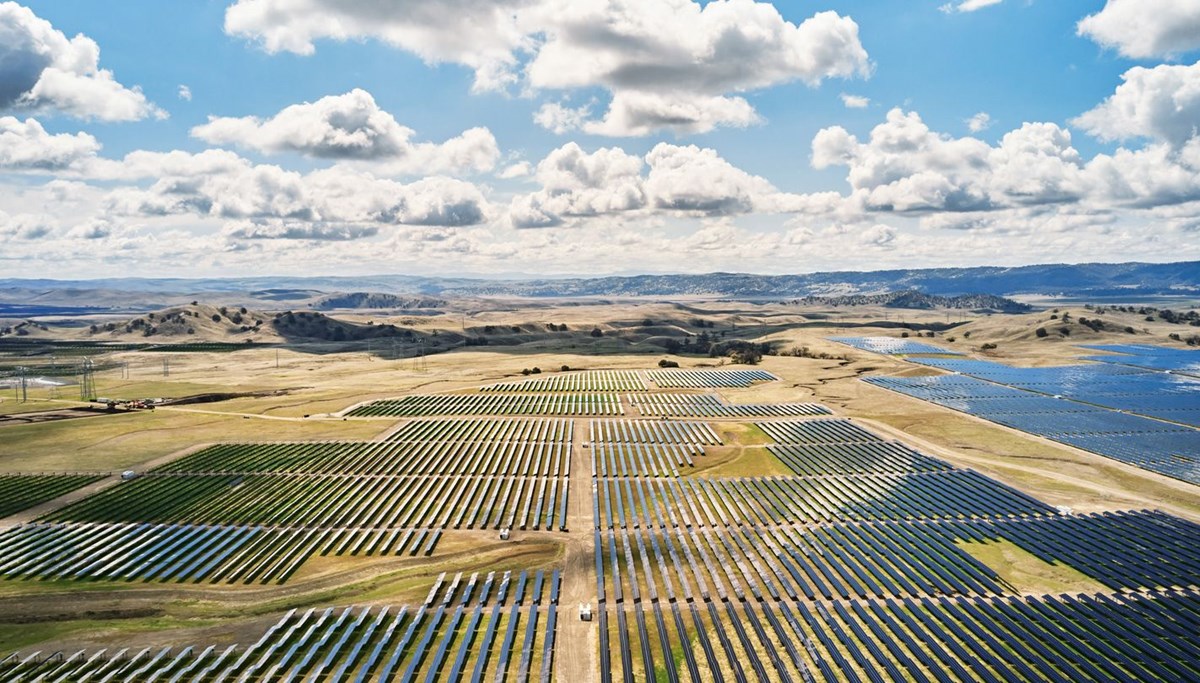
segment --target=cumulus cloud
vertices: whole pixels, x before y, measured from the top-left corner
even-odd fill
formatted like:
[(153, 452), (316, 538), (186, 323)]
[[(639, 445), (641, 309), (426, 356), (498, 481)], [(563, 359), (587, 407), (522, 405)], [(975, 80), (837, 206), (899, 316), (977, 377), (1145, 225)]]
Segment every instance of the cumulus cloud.
[(1180, 147), (1197, 134), (1200, 123), (1200, 61), (1190, 66), (1164, 64), (1151, 68), (1135, 67), (1122, 74), (1123, 83), (1117, 87), (1113, 95), (1098, 106), (1075, 119), (1071, 122), (1104, 140), (1124, 140), (1134, 138), (1148, 138), (1169, 143), (1175, 147)]
[(770, 182), (732, 165), (713, 149), (660, 143), (642, 158), (616, 147), (602, 148), (589, 154), (573, 141), (553, 151), (538, 165), (536, 177), (541, 185), (541, 190), (515, 197), (510, 203), (509, 216), (514, 227), (553, 227), (577, 223), (578, 219), (635, 214), (640, 217), (656, 214), (699, 217), (723, 217), (755, 212), (774, 213), (834, 213), (844, 208), (844, 199), (834, 192), (800, 195), (779, 192)]
[(957, 12), (961, 13), (972, 12), (994, 5), (1000, 4), (1003, 0), (962, 0), (957, 3), (948, 3), (938, 7), (942, 12), (949, 13)]
[(227, 223), (221, 232), (224, 237), (236, 240), (282, 239), (301, 240), (338, 241), (354, 240), (373, 236), (378, 233), (378, 227), (373, 225), (332, 224), (326, 223), (311, 223), (273, 219), (264, 219), (256, 221), (240, 220)]
[(193, 128), (190, 135), (213, 144), (230, 144), (267, 153), (293, 152), (319, 158), (399, 162), (402, 168), (430, 173), (464, 170), (487, 171), (494, 167), (499, 151), (494, 136), (485, 128), (474, 128), (442, 144), (411, 142), (414, 131), (399, 124), (391, 114), (379, 108), (371, 94), (360, 88), (344, 94), (324, 97), (314, 102), (288, 106), (272, 117), (210, 117), (208, 123)]
[(644, 163), (640, 157), (628, 154), (619, 148), (602, 148), (588, 155), (578, 144), (572, 142), (550, 152), (537, 166), (536, 177), (542, 187), (537, 193), (515, 197), (510, 206), (511, 220), (516, 227), (550, 227), (560, 225), (567, 219), (634, 210), (646, 205), (646, 197), (641, 174)]
[(749, 102), (735, 94), (797, 81), (815, 86), (826, 79), (869, 75), (871, 67), (852, 18), (821, 11), (796, 25), (784, 19), (771, 3), (748, 0), (717, 0), (702, 5), (692, 0), (502, 0), (456, 0), (435, 5), (404, 0), (392, 3), (364, 3), (345, 0), (240, 0), (226, 11), (225, 32), (259, 39), (267, 50), (312, 53), (315, 39), (378, 38), (432, 62), (451, 61), (475, 69), (475, 89), (495, 89), (519, 82), (527, 91), (606, 89), (613, 101), (600, 119), (587, 118), (589, 111), (552, 103), (539, 108), (535, 121), (556, 133), (579, 129), (601, 135), (644, 135), (664, 128), (679, 133), (704, 132), (716, 126), (744, 126), (759, 120)]
[(885, 122), (875, 127), (865, 143), (838, 126), (823, 129), (813, 138), (812, 164), (817, 168), (846, 165), (851, 193), (847, 201), (860, 201), (866, 210), (894, 212), (977, 212), (1052, 205), (1083, 205), (1089, 210), (1105, 210), (1112, 207), (1151, 207), (1200, 200), (1200, 137), (1192, 137), (1178, 150), (1164, 142), (1136, 150), (1118, 149), (1114, 154), (1099, 154), (1086, 162), (1072, 145), (1070, 131), (1052, 123), (1027, 123), (1003, 136), (997, 147), (971, 137), (955, 138), (929, 130), (916, 112), (890, 111)]
[(131, 167), (126, 177), (138, 175), (157, 179), (146, 188), (124, 187), (111, 191), (106, 201), (106, 210), (114, 215), (135, 216), (193, 215), (228, 220), (241, 220), (268, 226), (258, 231), (262, 235), (286, 236), (299, 234), (296, 224), (313, 224), (309, 234), (329, 231), (340, 225), (377, 225), (462, 226), (478, 224), (488, 219), (488, 202), (477, 187), (464, 181), (436, 176), (405, 184), (340, 166), (303, 174), (271, 165), (255, 165), (228, 152), (212, 151), (197, 155), (143, 153), (125, 161)]
[(182, 84), (178, 86), (177, 94), (180, 99), (186, 101), (192, 101), (192, 93), (190, 87)]
[(73, 239), (92, 240), (98, 240), (110, 237), (113, 233), (113, 227), (110, 221), (102, 217), (95, 217), (88, 219), (72, 228), (68, 232), (68, 237)]
[(111, 71), (99, 68), (100, 48), (93, 40), (81, 34), (69, 39), (45, 20), (37, 16), (29, 9), (14, 2), (2, 2), (0, 6), (0, 109), (63, 113), (77, 118), (113, 121), (130, 121), (150, 117), (165, 118), (165, 112), (149, 102), (138, 87), (128, 88), (116, 81)]
[(1077, 24), (1077, 34), (1090, 38), (1101, 45), (1118, 50), (1124, 56), (1136, 59), (1173, 56), (1200, 48), (1200, 5), (1190, 0), (1108, 0), (1104, 8), (1095, 14), (1086, 17)]
[(776, 189), (763, 178), (752, 175), (730, 164), (711, 149), (702, 149), (694, 145), (680, 146), (661, 143), (653, 148), (646, 158), (650, 171), (645, 185), (658, 208), (715, 215), (728, 215), (752, 211), (759, 197), (774, 194)]
[(39, 122), (31, 118), (21, 121), (15, 117), (0, 117), (0, 170), (17, 171), (57, 171), (67, 169), (94, 156), (101, 146), (96, 139), (87, 133), (77, 133), (49, 134)]
[(859, 233), (859, 243), (866, 246), (883, 247), (890, 245), (895, 241), (897, 235), (895, 229), (885, 224), (875, 224)]
[(708, 132), (719, 126), (745, 127), (760, 122), (760, 117), (746, 100), (740, 97), (693, 95), (682, 93), (663, 93), (627, 91), (614, 93), (608, 110), (602, 119), (585, 121), (581, 129), (590, 134), (612, 136), (646, 136), (663, 129), (671, 130), (678, 134), (691, 134)]
[(533, 168), (529, 162), (525, 161), (518, 161), (507, 166), (496, 174), (498, 178), (508, 180), (529, 176), (533, 172)]
[(992, 120), (989, 114), (985, 112), (979, 112), (967, 119), (966, 121), (968, 129), (973, 133), (979, 133), (989, 128), (992, 124)]
[(534, 115), (534, 122), (543, 128), (559, 135), (579, 129), (587, 122), (590, 115), (590, 106), (576, 107), (572, 108), (561, 103), (547, 102), (542, 105)]
[(55, 227), (55, 223), (52, 217), (46, 215), (25, 213), (11, 215), (0, 209), (0, 235), (6, 239), (29, 241), (39, 240), (51, 235)]
[(531, 44), (526, 31), (518, 26), (519, 13), (541, 0), (452, 0), (436, 3), (413, 0), (397, 0), (393, 2), (360, 2), (356, 0), (239, 0), (226, 10), (224, 27), (227, 34), (258, 40), (267, 52), (287, 51), (306, 55), (315, 52), (314, 41), (321, 39), (347, 40), (373, 38), (413, 53), (430, 63), (450, 62), (466, 65), (475, 71), (475, 88), (482, 90), (496, 89), (513, 82), (516, 77), (513, 71), (517, 61), (513, 51)]
[(855, 109), (859, 109), (868, 107), (870, 103), (870, 99), (867, 97), (842, 93), (840, 96), (841, 101), (846, 108)]
[(644, 135), (663, 128), (681, 133), (705, 132), (719, 125), (745, 126), (759, 119), (747, 100), (730, 94), (799, 81), (815, 86), (827, 78), (869, 75), (870, 65), (853, 20), (830, 11), (819, 13), (797, 25), (785, 20), (772, 5), (748, 0), (721, 0), (703, 5), (687, 0), (612, 0), (592, 3), (566, 2), (546, 3), (544, 31), (547, 37), (527, 67), (528, 85), (535, 89), (569, 89), (602, 87), (612, 92), (612, 103), (603, 118), (582, 127), (588, 132), (609, 135)]

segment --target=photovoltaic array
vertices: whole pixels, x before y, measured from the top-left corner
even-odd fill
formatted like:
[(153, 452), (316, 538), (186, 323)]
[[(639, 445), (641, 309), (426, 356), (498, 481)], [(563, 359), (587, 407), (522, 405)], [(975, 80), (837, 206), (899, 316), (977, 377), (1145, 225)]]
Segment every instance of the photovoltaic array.
[(1193, 483), (1200, 483), (1200, 432), (1191, 428), (1027, 391), (961, 375), (946, 375), (917, 378), (869, 377), (863, 381), (1004, 425)]
[(623, 411), (617, 394), (587, 394), (569, 393), (539, 394), (535, 393), (513, 394), (474, 394), (414, 395), (378, 401), (354, 408), (345, 414), (351, 417), (385, 417), (389, 418), (415, 416), (463, 415), (622, 415)]
[(1119, 365), (1094, 363), (1082, 365), (1022, 368), (982, 360), (937, 358), (912, 358), (912, 362), (1054, 397), (1060, 397), (1099, 407), (1141, 415), (1192, 426), (1200, 426), (1200, 378), (1150, 371)]
[(68, 475), (44, 474), (42, 475), (0, 475), (0, 517), (5, 517), (36, 506), (104, 478), (100, 475)]
[(718, 370), (696, 369), (664, 369), (645, 372), (658, 388), (724, 388), (748, 387), (755, 383), (779, 380), (777, 376), (762, 370)]
[(804, 416), (830, 414), (826, 407), (813, 403), (732, 404), (725, 403), (718, 396), (710, 394), (662, 393), (642, 393), (640, 394), (628, 394), (627, 398), (630, 404), (637, 407), (642, 416), (653, 417), (713, 417), (722, 418), (735, 417)]
[[(429, 555), (452, 530), (513, 528), (553, 533), (566, 529), (573, 438), (582, 438), (591, 467), (590, 498), (600, 681), (727, 681), (1200, 680), (1200, 525), (1155, 511), (1068, 515), (1012, 487), (921, 452), (812, 403), (730, 407), (711, 394), (645, 391), (628, 394), (635, 416), (623, 416), (615, 385), (630, 378), (615, 371), (580, 380), (485, 393), (406, 397), (359, 408), (404, 417), (384, 439), (367, 442), (234, 443), (209, 446), (0, 534), (0, 576), (14, 581), (75, 580), (243, 584), (285, 583), (314, 555)], [(400, 606), (339, 606), (291, 610), (247, 645), (14, 654), (0, 661), (0, 680), (81, 681), (550, 681), (558, 658), (588, 654), (558, 652), (560, 572), (531, 570), (438, 575), (423, 602)], [(1189, 428), (968, 376), (871, 380), (943, 404), (1034, 428), (1070, 424), (1059, 440), (1121, 436), (1128, 430), (1169, 445)], [(1093, 593), (1026, 595), (981, 558), (997, 546), (1007, 555), (1014, 548), (1047, 565), (1069, 567), (1093, 583)], [(775, 458), (791, 475), (727, 477), (701, 465), (716, 450)], [(679, 417), (752, 418), (757, 445), (725, 444), (722, 437), (746, 432)], [(706, 374), (668, 378), (700, 389), (764, 381), (763, 375)], [(89, 483), (89, 479), (42, 490), (35, 501)], [(1139, 370), (1112, 365), (1111, 378)]]
[[(1200, 669), (1188, 653), (1200, 640), (1170, 614), (1182, 608), (1189, 623), (1200, 623), (1196, 585), (1200, 580), (1200, 526), (1159, 513), (1142, 512), (1068, 517), (1014, 489), (883, 438), (847, 419), (761, 421), (757, 426), (775, 442), (767, 447), (797, 474), (791, 477), (723, 478), (683, 476), (654, 467), (605, 465), (593, 450), (595, 547), (601, 675), (603, 681), (678, 680), (970, 680), (1106, 680), (1164, 674), (1196, 676)], [(1045, 562), (1070, 565), (1113, 591), (1109, 594), (1025, 597), (966, 549), (999, 542), (1012, 543)], [(1164, 628), (1185, 639), (1163, 649), (1158, 641)]]
[(84, 650), (51, 658), (11, 658), (0, 665), (0, 674), (13, 681), (357, 681), (468, 680), (550, 680), (553, 667), (560, 584), (559, 572), (513, 572), (438, 577), (424, 602), (416, 606), (312, 608), (289, 611), (249, 647), (220, 646), (126, 650), (111, 656)]
[(963, 355), (959, 352), (934, 345), (903, 338), (889, 337), (830, 337), (829, 339), (861, 350), (889, 355)]
[(566, 372), (485, 386), (481, 390), (487, 392), (516, 392), (521, 391), (538, 392), (583, 391), (599, 392), (616, 391), (642, 391), (648, 388), (640, 372), (633, 370), (613, 370), (605, 371)]
[(1148, 345), (1118, 345), (1083, 345), (1084, 348), (1108, 352), (1115, 355), (1107, 355), (1087, 356), (1082, 359), (1115, 364), (1133, 366), (1153, 370), (1166, 371), (1200, 377), (1200, 351), (1188, 350)]

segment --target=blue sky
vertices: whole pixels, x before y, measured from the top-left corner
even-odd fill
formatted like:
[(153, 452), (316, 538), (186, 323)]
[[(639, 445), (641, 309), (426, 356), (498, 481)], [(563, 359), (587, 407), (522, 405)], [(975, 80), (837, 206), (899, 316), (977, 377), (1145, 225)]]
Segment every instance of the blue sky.
[(1200, 228), (1200, 9), (1190, 0), (964, 0), (904, 3), (644, 0), (452, 0), (438, 13), (431, 2), (349, 3), (342, 0), (206, 0), (194, 2), (33, 0), (0, 3), (0, 113), (0, 269), (12, 276), (45, 276), (49, 264), (72, 276), (276, 273), (583, 274), (725, 270), (783, 272), (886, 267), (1199, 258)]

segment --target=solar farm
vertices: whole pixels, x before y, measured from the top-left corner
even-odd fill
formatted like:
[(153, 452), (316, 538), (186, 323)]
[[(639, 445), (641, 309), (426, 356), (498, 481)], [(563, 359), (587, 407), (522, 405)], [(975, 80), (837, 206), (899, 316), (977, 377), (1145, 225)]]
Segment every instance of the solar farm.
[[(1200, 680), (1200, 528), (1193, 516), (1099, 497), (1076, 512), (1054, 490), (1030, 488), (959, 456), (964, 442), (930, 444), (863, 409), (864, 397), (910, 395), (985, 435), (1002, 428), (955, 416), (963, 412), (1083, 451), (1077, 458), (1111, 458), (1196, 485), (1200, 477), (1191, 356), (1147, 347), (1096, 347), (1097, 360), (1065, 367), (1020, 368), (905, 339), (838, 337), (834, 344), (864, 352), (866, 361), (777, 358), (764, 369), (739, 366), (648, 369), (644, 362), (557, 373), (484, 375), (447, 383), (413, 371), (406, 386), (319, 397), (324, 412), (232, 413), (247, 430), (185, 445), (134, 468), (0, 474), (0, 610), (68, 597), (92, 614), (127, 609), (113, 620), (136, 626), (38, 637), (0, 618), (0, 635), (24, 644), (0, 652), (0, 681), (731, 681), (1089, 681)], [(213, 420), (216, 410), (163, 409), (161, 415)], [(326, 429), (317, 437), (296, 437), (299, 427)], [(816, 382), (794, 370), (821, 365)]]
[[(919, 377), (866, 377), (869, 383), (1156, 472), (1200, 485), (1200, 377), (1189, 376), (1186, 372), (1198, 363), (1185, 351), (1117, 346), (1100, 349), (1141, 355), (1088, 356), (1089, 363), (1048, 367), (1015, 367), (987, 360), (918, 356), (908, 358), (909, 362), (951, 373)], [(1155, 369), (1136, 365), (1140, 362), (1170, 367)]]

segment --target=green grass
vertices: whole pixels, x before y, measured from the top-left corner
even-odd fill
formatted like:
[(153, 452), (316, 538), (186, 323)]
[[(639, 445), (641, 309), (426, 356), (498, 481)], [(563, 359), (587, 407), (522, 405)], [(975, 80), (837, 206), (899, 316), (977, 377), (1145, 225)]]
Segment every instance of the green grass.
[(1104, 592), (1108, 590), (1104, 585), (1070, 566), (1046, 562), (1007, 540), (994, 540), (986, 542), (957, 542), (956, 546), (994, 570), (1006, 581), (1023, 594), (1056, 594), (1066, 592)]

